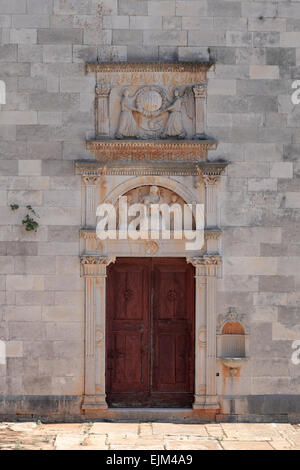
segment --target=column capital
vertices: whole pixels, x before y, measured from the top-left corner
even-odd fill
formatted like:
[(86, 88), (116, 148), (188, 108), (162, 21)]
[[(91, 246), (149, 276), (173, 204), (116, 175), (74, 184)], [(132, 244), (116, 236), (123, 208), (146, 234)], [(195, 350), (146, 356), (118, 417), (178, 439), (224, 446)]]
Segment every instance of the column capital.
[(82, 269), (81, 276), (84, 277), (106, 277), (106, 268), (112, 263), (116, 262), (116, 257), (106, 257), (95, 255), (85, 255), (81, 257), (81, 265)]
[(222, 260), (221, 256), (216, 254), (217, 255), (205, 255), (197, 257), (187, 257), (187, 263), (191, 263), (196, 269), (196, 277), (200, 276), (201, 277), (220, 277), (220, 269), (222, 264)]
[(82, 175), (82, 180), (86, 186), (96, 186), (98, 183), (100, 179), (100, 175)]
[(204, 98), (206, 97), (207, 89), (207, 82), (201, 82), (197, 84), (193, 87), (193, 93), (194, 91), (195, 98)]
[(98, 82), (96, 86), (96, 94), (98, 97), (102, 97), (100, 96), (107, 98), (110, 93), (110, 89), (111, 91), (110, 85), (105, 82)]

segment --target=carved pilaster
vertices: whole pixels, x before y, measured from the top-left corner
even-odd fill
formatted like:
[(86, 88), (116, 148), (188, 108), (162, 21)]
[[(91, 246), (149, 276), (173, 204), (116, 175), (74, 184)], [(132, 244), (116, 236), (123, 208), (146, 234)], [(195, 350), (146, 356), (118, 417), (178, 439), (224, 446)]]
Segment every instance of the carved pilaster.
[(216, 392), (216, 281), (220, 270), (221, 260), (219, 256), (200, 256), (202, 257), (187, 258), (187, 262), (191, 263), (195, 266), (196, 290), (196, 334), (195, 387), (195, 397), (193, 406), (195, 409), (204, 408), (218, 408)]
[(203, 83), (196, 84), (193, 88), (195, 99), (196, 116), (195, 117), (195, 131), (196, 135), (203, 135), (205, 132), (205, 105), (207, 85), (206, 82), (201, 82)]
[(85, 191), (85, 195), (84, 199), (85, 203), (85, 218), (84, 222), (85, 226), (91, 228), (96, 226), (96, 213), (97, 187), (100, 180), (100, 176), (90, 175), (83, 175), (82, 180), (84, 185)]
[(96, 90), (95, 109), (96, 129), (99, 136), (109, 136), (109, 102), (110, 86), (104, 82), (97, 84)]
[(111, 257), (89, 256), (85, 256), (81, 257), (82, 275), (85, 279), (86, 284), (85, 289), (85, 395), (83, 409), (107, 409), (105, 389), (105, 299), (106, 277), (106, 268), (111, 262), (115, 262), (115, 258)]
[(205, 210), (206, 226), (210, 227), (214, 227), (218, 225), (217, 210), (217, 197), (218, 183), (221, 175), (202, 171), (200, 168), (198, 168), (199, 176), (202, 180), (204, 184), (205, 188)]

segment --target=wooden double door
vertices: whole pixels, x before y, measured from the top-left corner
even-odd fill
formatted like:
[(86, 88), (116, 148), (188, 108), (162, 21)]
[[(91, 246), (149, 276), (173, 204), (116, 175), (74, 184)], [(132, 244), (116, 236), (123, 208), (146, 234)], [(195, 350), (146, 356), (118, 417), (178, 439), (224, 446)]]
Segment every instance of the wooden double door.
[(108, 405), (112, 407), (190, 407), (193, 401), (194, 382), (194, 268), (183, 258), (118, 258), (115, 264), (109, 265), (107, 278), (106, 359), (106, 389)]

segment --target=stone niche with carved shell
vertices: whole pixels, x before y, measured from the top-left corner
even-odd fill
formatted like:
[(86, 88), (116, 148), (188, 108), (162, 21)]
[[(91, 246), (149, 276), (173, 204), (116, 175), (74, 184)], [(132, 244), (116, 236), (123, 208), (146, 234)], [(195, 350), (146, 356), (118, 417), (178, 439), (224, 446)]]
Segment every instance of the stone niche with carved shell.
[(214, 148), (215, 142), (205, 135), (205, 123), (207, 72), (212, 64), (208, 62), (186, 63), (127, 63), (93, 63), (87, 64), (87, 72), (94, 72), (96, 77), (95, 120), (95, 138), (88, 142), (88, 148), (98, 157), (109, 155), (112, 160), (115, 151), (117, 155), (131, 144), (131, 150), (136, 156), (143, 147), (143, 142), (160, 143), (170, 150), (179, 150), (180, 142), (191, 143), (187, 152), (196, 154), (200, 155), (200, 150)]

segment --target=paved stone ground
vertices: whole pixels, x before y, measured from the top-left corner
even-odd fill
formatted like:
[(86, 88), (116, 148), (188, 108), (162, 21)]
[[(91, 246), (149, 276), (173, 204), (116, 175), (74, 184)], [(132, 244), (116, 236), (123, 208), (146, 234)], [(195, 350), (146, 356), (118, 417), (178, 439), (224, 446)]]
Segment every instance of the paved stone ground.
[(143, 450), (147, 449), (152, 450), (300, 450), (300, 425), (280, 424), (223, 424), (189, 425), (162, 423), (91, 423), (69, 424), (46, 424), (30, 422), (22, 423), (0, 423), (0, 450)]

